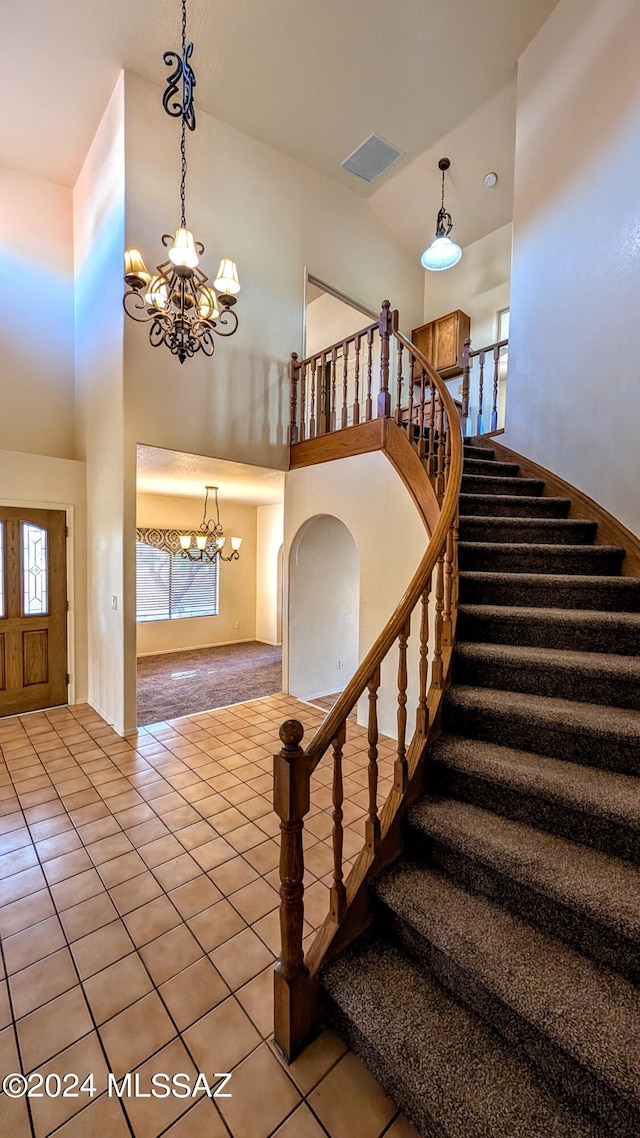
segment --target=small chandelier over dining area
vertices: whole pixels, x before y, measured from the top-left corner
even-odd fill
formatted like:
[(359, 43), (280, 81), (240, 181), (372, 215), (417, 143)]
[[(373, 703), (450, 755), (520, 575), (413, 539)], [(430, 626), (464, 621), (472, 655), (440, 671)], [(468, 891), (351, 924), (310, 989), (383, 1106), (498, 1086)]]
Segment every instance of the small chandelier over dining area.
[(457, 264), (462, 256), (462, 248), (449, 238), (453, 225), (451, 214), (445, 209), (445, 172), (450, 166), (450, 159), (441, 157), (438, 164), (442, 177), (441, 206), (437, 216), (436, 230), (434, 239), (421, 255), (421, 263), (424, 268), (431, 271), (443, 271)]
[(125, 312), (135, 321), (150, 323), (149, 338), (152, 346), (165, 345), (182, 363), (200, 350), (209, 357), (214, 351), (213, 335), (232, 336), (238, 328), (238, 318), (234, 308), (240, 287), (237, 268), (233, 260), (223, 256), (212, 288), (207, 276), (198, 265), (205, 248), (187, 227), (185, 203), (187, 166), (186, 149), (186, 130), (195, 131), (196, 121), (193, 93), (196, 81), (190, 61), (194, 46), (186, 37), (186, 0), (182, 0), (182, 51), (166, 51), (163, 57), (166, 65), (173, 68), (163, 98), (163, 107), (169, 116), (181, 118), (180, 224), (173, 235), (165, 234), (161, 241), (168, 250), (168, 258), (156, 267), (155, 273), (149, 273), (138, 249), (128, 249), (125, 253), (124, 281), (127, 287), (123, 300)]
[[(196, 534), (185, 533), (180, 536), (181, 555), (192, 561), (207, 561), (212, 562), (218, 560), (227, 561), (238, 560), (242, 538), (236, 537), (231, 537), (231, 551), (227, 556), (222, 553), (226, 540), (220, 518), (218, 498), (218, 487), (207, 485), (205, 489), (205, 497), (203, 515), (199, 530)], [(207, 517), (209, 495), (210, 491), (214, 491), (215, 501), (215, 517)]]

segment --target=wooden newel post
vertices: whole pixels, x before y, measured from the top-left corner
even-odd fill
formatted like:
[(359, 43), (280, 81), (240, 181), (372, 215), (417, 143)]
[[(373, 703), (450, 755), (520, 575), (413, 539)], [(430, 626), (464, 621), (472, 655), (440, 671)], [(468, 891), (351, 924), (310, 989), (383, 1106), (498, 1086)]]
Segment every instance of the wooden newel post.
[(297, 390), (298, 376), (300, 365), (298, 362), (298, 356), (295, 352), (291, 354), (289, 365), (290, 393), (290, 413), (289, 436), (289, 445), (295, 444), (298, 440), (297, 413)]
[(470, 379), (470, 349), (471, 341), (468, 337), (464, 342), (462, 356), (463, 377), (462, 386), (462, 396), (461, 417), (465, 435), (469, 413)]
[(274, 972), (274, 1026), (275, 1042), (289, 1062), (296, 1056), (310, 1037), (313, 1024), (313, 999), (309, 973), (304, 962), (303, 946), (304, 894), (304, 864), (302, 838), (303, 819), (310, 807), (310, 763), (300, 745), (304, 734), (303, 726), (296, 720), (288, 720), (282, 724), (279, 735), (284, 747), (274, 757), (274, 808), (280, 819), (281, 842), (280, 859), (280, 895), (281, 955)]
[(389, 300), (383, 300), (382, 308), (379, 319), (380, 347), (380, 387), (378, 395), (377, 413), (378, 417), (390, 417), (391, 411), (391, 397), (389, 387), (389, 367), (390, 351), (389, 342), (392, 325), (392, 317)]

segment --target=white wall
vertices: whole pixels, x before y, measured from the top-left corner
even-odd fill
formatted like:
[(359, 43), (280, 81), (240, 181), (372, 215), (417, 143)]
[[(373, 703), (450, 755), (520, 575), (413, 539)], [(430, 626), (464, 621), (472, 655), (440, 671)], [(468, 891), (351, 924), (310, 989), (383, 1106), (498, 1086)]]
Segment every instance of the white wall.
[(87, 700), (87, 594), (86, 569), (87, 528), (86, 509), (86, 470), (83, 462), (5, 451), (0, 451), (0, 497), (4, 505), (27, 505), (33, 508), (66, 509), (69, 534), (67, 575), (69, 609), (68, 640), (70, 683), (68, 700), (72, 703), (81, 703)]
[[(239, 561), (221, 562), (219, 584), (219, 616), (198, 617), (137, 624), (137, 654), (145, 655), (256, 639), (256, 508), (225, 501), (221, 502), (221, 518), (227, 539), (224, 552), (230, 553), (230, 536), (242, 537)], [(197, 529), (201, 518), (201, 502), (191, 498), (141, 494), (137, 498), (137, 526), (146, 527)]]
[[(359, 659), (363, 658), (397, 605), (426, 548), (427, 536), (415, 507), (401, 480), (382, 453), (376, 452), (288, 472), (285, 488), (285, 612), (289, 593), (289, 568), (291, 551), (296, 535), (303, 524), (316, 515), (332, 515), (342, 521), (354, 538), (358, 552), (360, 568), (359, 631)], [(379, 704), (380, 730), (395, 737), (397, 700), (397, 654), (392, 652), (383, 670), (383, 682)], [(412, 683), (409, 690), (408, 714), (411, 725), (417, 701), (417, 636), (412, 628), (410, 654)], [(283, 671), (285, 690), (289, 690), (290, 638), (300, 636), (300, 630), (288, 627), (283, 644)]]
[(358, 552), (353, 536), (344, 524), (334, 516), (322, 515), (307, 520), (298, 532), (292, 546), (289, 563), (289, 693), (303, 699), (313, 699), (341, 691), (357, 667), (359, 656), (358, 634), (360, 571)]
[(73, 233), (71, 192), (66, 188), (7, 169), (0, 169), (0, 446), (9, 450), (67, 458), (74, 458), (74, 417), (73, 406), (74, 366)]
[(325, 292), (310, 302), (306, 309), (306, 343), (304, 351), (305, 356), (310, 356), (366, 327), (373, 319), (331, 294)]
[(549, 468), (593, 497), (636, 533), (640, 534), (640, 452), (637, 435), (640, 412), (637, 329), (640, 306), (640, 209), (638, 191), (640, 160), (640, 82), (638, 78), (638, 45), (640, 41), (640, 4), (633, 0), (562, 0), (519, 63), (508, 417), (504, 443)]
[(135, 702), (127, 719), (124, 696), (126, 671), (135, 670), (135, 653), (125, 653), (123, 613), (123, 536), (126, 516), (124, 494), (125, 471), (123, 405), (122, 344), (123, 327), (122, 292), (122, 254), (124, 234), (124, 83), (121, 75), (74, 189), (76, 398), (78, 452), (87, 462), (89, 681), (89, 701), (120, 733), (135, 726)]
[(271, 644), (280, 644), (282, 639), (282, 569), (280, 553), (283, 544), (284, 528), (284, 504), (273, 504), (258, 507), (256, 511), (257, 520), (256, 577), (256, 640)]

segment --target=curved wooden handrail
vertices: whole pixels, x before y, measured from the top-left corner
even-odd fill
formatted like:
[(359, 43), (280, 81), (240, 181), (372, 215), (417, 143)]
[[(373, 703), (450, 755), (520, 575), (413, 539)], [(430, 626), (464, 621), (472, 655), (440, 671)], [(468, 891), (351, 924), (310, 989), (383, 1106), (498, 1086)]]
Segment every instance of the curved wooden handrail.
[[(348, 716), (365, 689), (372, 672), (382, 661), (392, 646), (420, 598), (426, 581), (433, 571), (457, 511), (462, 476), (463, 456), (462, 431), (452, 431), (451, 448), (451, 463), (448, 482), (441, 508), (438, 522), (430, 539), (427, 549), (395, 610), (329, 713), (306, 748), (306, 754), (315, 769), (335, 735), (337, 729)], [(397, 330), (393, 334), (411, 353), (430, 377), (442, 400), (450, 426), (460, 423), (456, 405), (445, 384), (423, 354)]]
[[(430, 733), (436, 729), (452, 648), (457, 606), (457, 515), (463, 463), (462, 431), (457, 406), (437, 372), (422, 353), (398, 331), (398, 315), (385, 300), (376, 330), (380, 338), (380, 385), (375, 405), (382, 424), (383, 450), (403, 479), (430, 534), (428, 546), (394, 611), (306, 749), (302, 749), (303, 728), (295, 719), (281, 727), (282, 750), (274, 758), (274, 803), (281, 829), (280, 877), (282, 950), (275, 972), (275, 1041), (288, 1060), (294, 1058), (318, 1024), (314, 1001), (316, 976), (337, 934), (351, 936), (368, 877), (384, 863), (402, 806), (418, 781), (421, 762)], [(307, 959), (303, 950), (304, 900), (303, 819), (310, 809), (311, 775), (330, 749), (333, 762), (333, 873), (328, 916), (317, 935)], [(369, 689), (368, 758), (369, 804), (362, 849), (345, 883), (343, 871), (343, 759), (348, 715)], [(397, 641), (398, 656), (397, 679), (397, 742), (392, 789), (380, 812), (378, 800), (378, 730), (377, 703), (382, 664)], [(291, 442), (315, 438), (316, 364), (312, 370), (308, 405), (305, 401), (305, 365), (291, 356)], [(343, 379), (343, 411), (339, 428), (335, 411), (337, 346), (319, 354), (322, 375), (328, 353), (333, 360), (323, 392), (324, 405), (323, 432), (330, 435), (348, 426), (349, 350), (345, 340)], [(407, 746), (408, 643), (413, 613), (420, 608), (418, 696), (414, 735)], [(353, 422), (359, 422), (358, 346), (366, 336), (367, 352), (365, 422), (373, 418), (374, 397), (371, 386), (373, 326), (348, 339), (356, 345)], [(390, 382), (390, 340), (396, 344), (395, 379)], [(395, 424), (391, 416), (391, 389), (394, 381), (396, 394)], [(408, 407), (403, 406), (403, 389), (408, 381)], [(433, 602), (433, 616), (429, 616), (430, 597)]]

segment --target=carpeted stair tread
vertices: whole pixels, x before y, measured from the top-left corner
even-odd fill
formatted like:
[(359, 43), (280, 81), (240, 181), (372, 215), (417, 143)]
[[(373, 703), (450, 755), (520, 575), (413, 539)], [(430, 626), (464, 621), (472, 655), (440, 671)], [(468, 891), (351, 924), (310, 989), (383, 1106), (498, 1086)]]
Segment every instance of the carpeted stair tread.
[(612, 610), (638, 612), (640, 608), (640, 580), (631, 577), (552, 573), (516, 573), (461, 570), (459, 575), (460, 589), (460, 600), (462, 604), (488, 604), (539, 608), (550, 607), (559, 608), (601, 610), (606, 607)]
[(523, 798), (523, 813), (532, 812), (536, 801), (557, 807), (568, 813), (585, 815), (595, 829), (599, 823), (612, 823), (621, 828), (628, 828), (630, 841), (636, 846), (636, 860), (640, 859), (640, 781), (637, 777), (573, 763), (560, 759), (455, 735), (442, 734), (430, 748), (430, 756), (435, 768), (471, 777), (476, 785), (481, 782), (495, 789), (494, 799), (500, 803), (500, 793), (511, 792)]
[(503, 495), (507, 494), (533, 496), (542, 494), (545, 484), (540, 480), (517, 477), (500, 477), (484, 475), (465, 474), (463, 471), (462, 484), (462, 493), (491, 494)]
[(623, 708), (640, 709), (640, 659), (609, 653), (585, 652), (564, 649), (458, 641), (455, 649), (453, 675), (454, 683), (521, 692)]
[(589, 651), (629, 655), (640, 654), (640, 614), (633, 612), (623, 612), (576, 609), (510, 607), (497, 605), (461, 605), (458, 614), (458, 634), (462, 640), (486, 641), (490, 636), (493, 643), (527, 645), (561, 649), (572, 648), (580, 652)]
[(640, 774), (640, 716), (637, 711), (507, 690), (455, 685), (446, 693), (444, 705), (445, 730), (508, 746), (514, 745), (521, 749), (624, 773)]
[(593, 545), (598, 523), (579, 519), (534, 518), (522, 517), (510, 519), (488, 515), (465, 515), (461, 513), (459, 520), (459, 540), (466, 542), (563, 544), (570, 545)]
[(426, 1138), (592, 1138), (605, 1138), (605, 1131), (557, 1097), (503, 1039), (470, 1011), (456, 1003), (409, 955), (385, 939), (361, 938), (323, 970), (321, 982), (339, 1029)]
[(421, 837), (453, 847), (472, 861), (478, 862), (521, 885), (525, 885), (541, 899), (548, 897), (567, 908), (584, 915), (603, 929), (623, 936), (640, 948), (640, 866), (503, 817), (470, 804), (444, 799), (422, 798), (409, 809), (406, 816), (406, 826)]
[(460, 541), (458, 546), (460, 570), (503, 572), (533, 572), (555, 574), (561, 573), (577, 575), (614, 575), (619, 573), (626, 550), (613, 546), (564, 545), (517, 542)]
[(495, 450), (464, 443), (464, 458), (481, 459), (487, 461), (493, 460), (495, 456)]
[(476, 474), (480, 475), (487, 474), (493, 477), (517, 477), (519, 472), (519, 466), (517, 463), (497, 461), (490, 459), (464, 456), (464, 473), (472, 475)]
[(619, 1124), (640, 1123), (640, 993), (628, 980), (608, 969), (604, 969), (578, 951), (510, 913), (491, 900), (468, 892), (440, 872), (403, 858), (375, 879), (373, 892), (391, 916), (389, 923), (403, 948), (414, 953), (446, 988), (449, 977), (470, 1007), (518, 1043), (547, 1076), (557, 1074), (573, 1088), (587, 1072), (590, 1095), (582, 1105), (600, 1111), (608, 1122), (610, 1109), (619, 1116)]
[(462, 492), (459, 499), (460, 514), (468, 516), (521, 517), (546, 517), (567, 518), (571, 504), (570, 499), (550, 497), (507, 494), (487, 494), (468, 492)]

